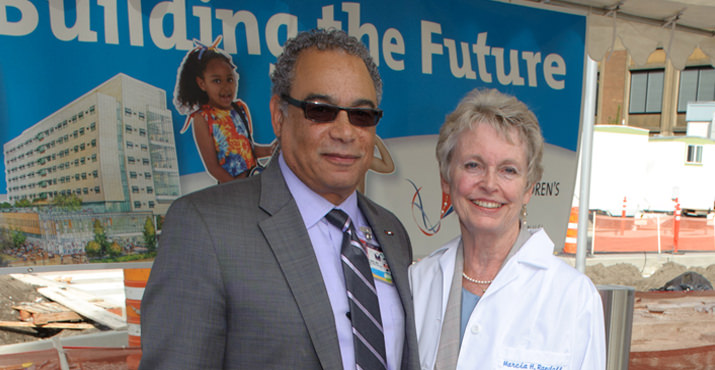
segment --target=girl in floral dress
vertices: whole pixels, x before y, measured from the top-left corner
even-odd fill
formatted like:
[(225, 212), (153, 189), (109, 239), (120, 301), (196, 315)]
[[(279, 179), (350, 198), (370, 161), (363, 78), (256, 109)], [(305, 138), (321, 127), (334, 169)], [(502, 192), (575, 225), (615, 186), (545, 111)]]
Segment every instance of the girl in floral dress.
[(271, 145), (261, 145), (253, 143), (252, 134), (252, 124), (248, 106), (241, 100), (236, 98), (238, 74), (229, 56), (216, 47), (220, 41), (220, 36), (210, 48), (195, 42), (197, 46), (187, 54), (179, 70), (175, 92), (174, 104), (180, 113), (187, 115), (187, 119), (181, 131), (182, 134), (192, 125), (195, 142), (203, 163), (208, 173), (220, 183), (226, 182), (258, 172), (262, 168), (258, 163), (258, 158), (271, 156), (275, 143)]

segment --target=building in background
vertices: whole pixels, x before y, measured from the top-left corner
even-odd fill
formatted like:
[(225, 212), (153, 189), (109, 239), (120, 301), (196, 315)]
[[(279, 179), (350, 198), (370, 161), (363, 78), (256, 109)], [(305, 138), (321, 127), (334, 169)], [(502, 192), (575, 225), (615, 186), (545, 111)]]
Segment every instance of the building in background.
[[(50, 204), (58, 195), (75, 195), (82, 199), (82, 210), (76, 214), (66, 214), (50, 208), (37, 208), (38, 215), (33, 218), (37, 224), (28, 235), (48, 249), (61, 249), (50, 247), (52, 241), (91, 240), (91, 220), (100, 219), (107, 225), (133, 225), (137, 227), (114, 227), (114, 235), (124, 234), (126, 244), (140, 235), (146, 214), (156, 219), (166, 213), (171, 202), (180, 196), (179, 172), (171, 112), (166, 105), (167, 99), (165, 91), (123, 74), (119, 74), (23, 131), (20, 135), (5, 143), (3, 148), (5, 163), (8, 201), (12, 203), (25, 199), (37, 205)], [(28, 215), (14, 217), (6, 214), (3, 220), (27, 220)], [(12, 227), (11, 222), (4, 222), (0, 227)], [(88, 234), (83, 225), (90, 225)]]
[(615, 51), (599, 63), (598, 96), (596, 111), (596, 124), (620, 124), (647, 129), (650, 135), (672, 136), (687, 134), (686, 114), (688, 103), (697, 102), (715, 101), (715, 71), (708, 56), (697, 48), (689, 58), (684, 70), (678, 71), (666, 58), (666, 52), (660, 48), (651, 54), (644, 66), (635, 66), (626, 50)]
[(715, 108), (715, 70), (708, 55), (696, 48), (689, 58), (683, 70), (676, 69), (666, 57), (666, 52), (661, 49), (652, 52), (645, 65), (635, 66), (627, 50), (614, 51), (599, 63), (598, 90), (594, 136), (590, 207), (620, 215), (624, 208), (629, 216), (641, 211), (673, 212), (676, 197), (680, 207), (687, 213), (702, 213), (712, 210), (715, 197), (715, 141), (713, 135), (713, 112)]

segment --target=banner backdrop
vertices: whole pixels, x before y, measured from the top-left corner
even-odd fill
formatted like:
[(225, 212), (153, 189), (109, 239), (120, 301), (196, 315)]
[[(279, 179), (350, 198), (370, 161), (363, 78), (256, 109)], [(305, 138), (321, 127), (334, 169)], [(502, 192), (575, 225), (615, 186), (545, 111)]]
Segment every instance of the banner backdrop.
[[(0, 140), (4, 145), (0, 186), (6, 197), (1, 222), (5, 262), (13, 266), (25, 264), (87, 262), (87, 244), (94, 240), (103, 248), (90, 261), (121, 261), (121, 256), (152, 252), (151, 238), (171, 202), (179, 196), (216, 183), (206, 173), (190, 130), (180, 134), (186, 118), (173, 106), (173, 93), (181, 60), (198, 42), (209, 46), (221, 35), (219, 47), (231, 55), (239, 76), (237, 96), (248, 104), (253, 123), (253, 140), (267, 145), (274, 139), (268, 109), (271, 68), (286, 39), (305, 29), (336, 27), (366, 42), (385, 82), (381, 107), (385, 113), (376, 130), (386, 147), (379, 153), (394, 165), (368, 172), (365, 193), (398, 215), (409, 231), (418, 258), (459, 234), (456, 218), (443, 203), (434, 151), (438, 130), (445, 117), (467, 92), (475, 88), (494, 88), (516, 96), (532, 109), (540, 121), (547, 142), (543, 183), (537, 184), (529, 208), (529, 227), (544, 226), (560, 251), (563, 243), (573, 192), (582, 94), (586, 16), (485, 0), (332, 2), (320, 0), (282, 1), (177, 0), (169, 1), (141, 0), (0, 0)], [(57, 199), (79, 197), (82, 205), (73, 207)]]

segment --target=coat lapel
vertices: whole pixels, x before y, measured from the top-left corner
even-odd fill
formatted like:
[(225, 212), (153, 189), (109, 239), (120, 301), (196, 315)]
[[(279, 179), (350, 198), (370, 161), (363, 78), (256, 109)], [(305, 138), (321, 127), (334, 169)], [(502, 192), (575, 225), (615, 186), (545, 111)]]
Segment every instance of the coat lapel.
[(262, 173), (261, 195), (258, 205), (272, 216), (258, 223), (279, 265), (296, 301), (304, 320), (315, 350), (323, 368), (328, 369), (342, 368), (342, 363), (335, 324), (331, 307), (317, 260), (308, 234), (297, 206), (286, 185), (278, 164), (274, 163)]
[(402, 360), (402, 369), (419, 369), (419, 358), (416, 351), (418, 347), (414, 319), (414, 309), (407, 271), (409, 266), (412, 262), (412, 250), (406, 232), (401, 224), (392, 217), (385, 217), (386, 210), (379, 210), (374, 203), (358, 192), (358, 206), (372, 229), (374, 235), (381, 247), (389, 265), (397, 291), (403, 306), (405, 318), (405, 339)]
[[(411, 247), (402, 245), (406, 241), (400, 235), (403, 229), (401, 225), (394, 224), (391, 219), (386, 217), (381, 217), (375, 205), (359, 193), (358, 202), (359, 207), (369, 224), (384, 253), (391, 271), (392, 271), (395, 284), (403, 304), (408, 304), (410, 310), (412, 309), (412, 301), (407, 274), (407, 269), (411, 263)], [(404, 306), (407, 311), (408, 306)]]

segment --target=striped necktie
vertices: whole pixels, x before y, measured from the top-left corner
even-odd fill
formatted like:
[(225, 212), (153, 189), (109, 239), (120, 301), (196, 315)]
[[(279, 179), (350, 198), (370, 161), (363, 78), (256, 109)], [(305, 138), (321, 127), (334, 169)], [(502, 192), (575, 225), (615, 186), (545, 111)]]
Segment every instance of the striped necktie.
[(346, 213), (338, 209), (334, 209), (324, 217), (343, 232), (343, 238), (341, 246), (341, 259), (345, 279), (350, 311), (357, 369), (386, 369), (385, 343), (378, 299), (375, 285), (368, 259), (356, 234), (354, 226)]

